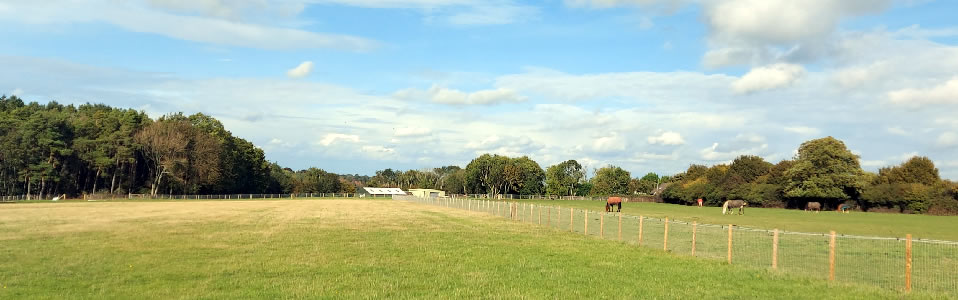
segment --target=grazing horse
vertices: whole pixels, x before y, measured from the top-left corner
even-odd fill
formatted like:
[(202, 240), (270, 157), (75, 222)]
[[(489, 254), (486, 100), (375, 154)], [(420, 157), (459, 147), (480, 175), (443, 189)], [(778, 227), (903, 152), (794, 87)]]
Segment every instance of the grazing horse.
[(805, 211), (808, 211), (813, 210), (817, 212), (820, 212), (821, 208), (821, 203), (817, 202), (808, 202), (806, 206)]
[(607, 200), (606, 208), (606, 212), (612, 212), (614, 206), (617, 206), (617, 211), (621, 213), (622, 201), (620, 197), (609, 197)]
[(742, 200), (729, 200), (724, 202), (722, 206), (723, 209), (722, 214), (733, 214), (732, 209), (737, 208), (739, 209), (739, 214), (744, 216), (744, 208), (748, 205), (746, 201)]

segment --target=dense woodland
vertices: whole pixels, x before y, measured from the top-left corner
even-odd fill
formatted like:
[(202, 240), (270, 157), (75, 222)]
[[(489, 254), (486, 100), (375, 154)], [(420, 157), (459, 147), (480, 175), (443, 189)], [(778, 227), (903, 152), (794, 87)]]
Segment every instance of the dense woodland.
[(668, 177), (649, 172), (638, 178), (618, 166), (608, 166), (590, 171), (573, 159), (544, 168), (530, 158), (483, 154), (464, 167), (454, 166), (403, 171), (390, 169), (376, 171), (374, 176), (336, 174), (316, 168), (295, 171), (266, 160), (263, 151), (244, 139), (233, 136), (218, 120), (203, 114), (169, 114), (154, 120), (142, 112), (96, 104), (72, 105), (25, 103), (20, 98), (0, 96), (0, 195), (28, 195), (41, 198), (64, 194), (74, 197), (84, 194), (224, 194), (297, 193), (352, 193), (360, 186), (440, 189), (455, 194), (503, 194), (576, 196), (593, 195), (649, 195), (658, 187), (666, 187), (657, 197), (668, 203), (692, 204), (700, 197), (709, 205), (719, 205), (728, 199), (745, 199), (753, 206), (802, 208), (809, 201), (820, 201), (829, 209), (846, 202), (864, 210), (943, 214), (958, 214), (958, 184), (941, 179), (932, 161), (925, 157), (915, 157), (897, 166), (883, 168), (877, 173), (863, 172), (858, 157), (850, 152), (841, 141), (830, 137), (808, 141), (800, 146), (796, 158), (772, 164), (757, 156), (740, 156), (730, 163), (711, 166), (692, 165), (684, 172)]
[(267, 161), (263, 151), (244, 139), (233, 136), (218, 120), (203, 114), (190, 115), (172, 114), (153, 120), (144, 113), (129, 109), (119, 109), (97, 104), (72, 105), (25, 103), (20, 98), (0, 96), (0, 195), (29, 195), (41, 198), (64, 194), (73, 197), (83, 194), (104, 193), (177, 194), (352, 192), (356, 189), (353, 181), (365, 181), (366, 177), (355, 175), (342, 176), (314, 168), (295, 171)]

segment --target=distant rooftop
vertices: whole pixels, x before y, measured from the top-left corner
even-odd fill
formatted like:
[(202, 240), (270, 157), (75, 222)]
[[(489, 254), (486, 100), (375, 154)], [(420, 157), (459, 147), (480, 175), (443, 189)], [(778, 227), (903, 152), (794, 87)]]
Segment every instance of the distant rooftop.
[(369, 194), (378, 195), (406, 195), (406, 192), (403, 191), (399, 188), (381, 188), (367, 187), (363, 187), (363, 189), (367, 191)]

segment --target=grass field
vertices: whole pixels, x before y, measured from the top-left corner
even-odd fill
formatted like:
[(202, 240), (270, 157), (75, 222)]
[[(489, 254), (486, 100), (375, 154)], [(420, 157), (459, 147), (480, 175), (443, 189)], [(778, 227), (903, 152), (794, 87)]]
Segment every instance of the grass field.
[[(697, 207), (657, 203), (623, 203), (623, 213), (631, 215), (659, 218), (668, 218), (712, 224), (732, 224), (743, 226), (770, 229), (778, 228), (782, 230), (821, 233), (826, 233), (833, 230), (841, 234), (846, 234), (888, 237), (903, 237), (907, 234), (912, 234), (916, 238), (958, 241), (958, 216), (938, 216), (856, 212), (845, 214), (832, 211), (823, 211), (819, 213), (796, 210), (761, 208), (745, 208), (745, 216), (733, 215), (721, 215), (721, 207)], [(540, 205), (549, 205), (580, 208), (603, 212), (605, 203), (601, 201), (543, 200), (516, 200), (522, 203), (534, 203)]]
[(831, 298), (864, 299), (941, 297), (934, 294), (913, 293), (908, 295), (866, 286), (834, 284), (711, 261), (679, 256), (526, 223), (517, 223), (482, 213), (390, 200), (284, 200), (272, 201), (107, 202), (103, 203), (11, 204), (0, 205), (0, 299), (144, 298), (161, 299), (223, 298), (502, 298), (755, 298), (796, 299)]

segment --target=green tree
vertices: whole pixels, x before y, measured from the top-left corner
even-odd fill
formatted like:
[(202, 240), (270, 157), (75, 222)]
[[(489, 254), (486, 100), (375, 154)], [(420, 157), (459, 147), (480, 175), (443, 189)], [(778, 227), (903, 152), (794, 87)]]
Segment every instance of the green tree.
[(864, 173), (860, 166), (858, 156), (850, 152), (843, 142), (832, 137), (826, 137), (805, 142), (799, 148), (795, 163), (784, 173), (787, 180), (784, 191), (787, 197), (819, 200), (833, 207), (842, 201), (848, 200), (858, 196), (864, 186)]
[(579, 195), (577, 187), (584, 179), (585, 172), (581, 164), (574, 160), (567, 160), (567, 161), (551, 166), (547, 170), (545, 174), (545, 178), (546, 193), (551, 195), (570, 196)]
[(631, 179), (631, 174), (618, 166), (609, 166), (598, 169), (595, 176), (590, 180), (593, 186), (590, 192), (593, 195), (607, 195), (626, 194), (628, 193), (627, 188)]

